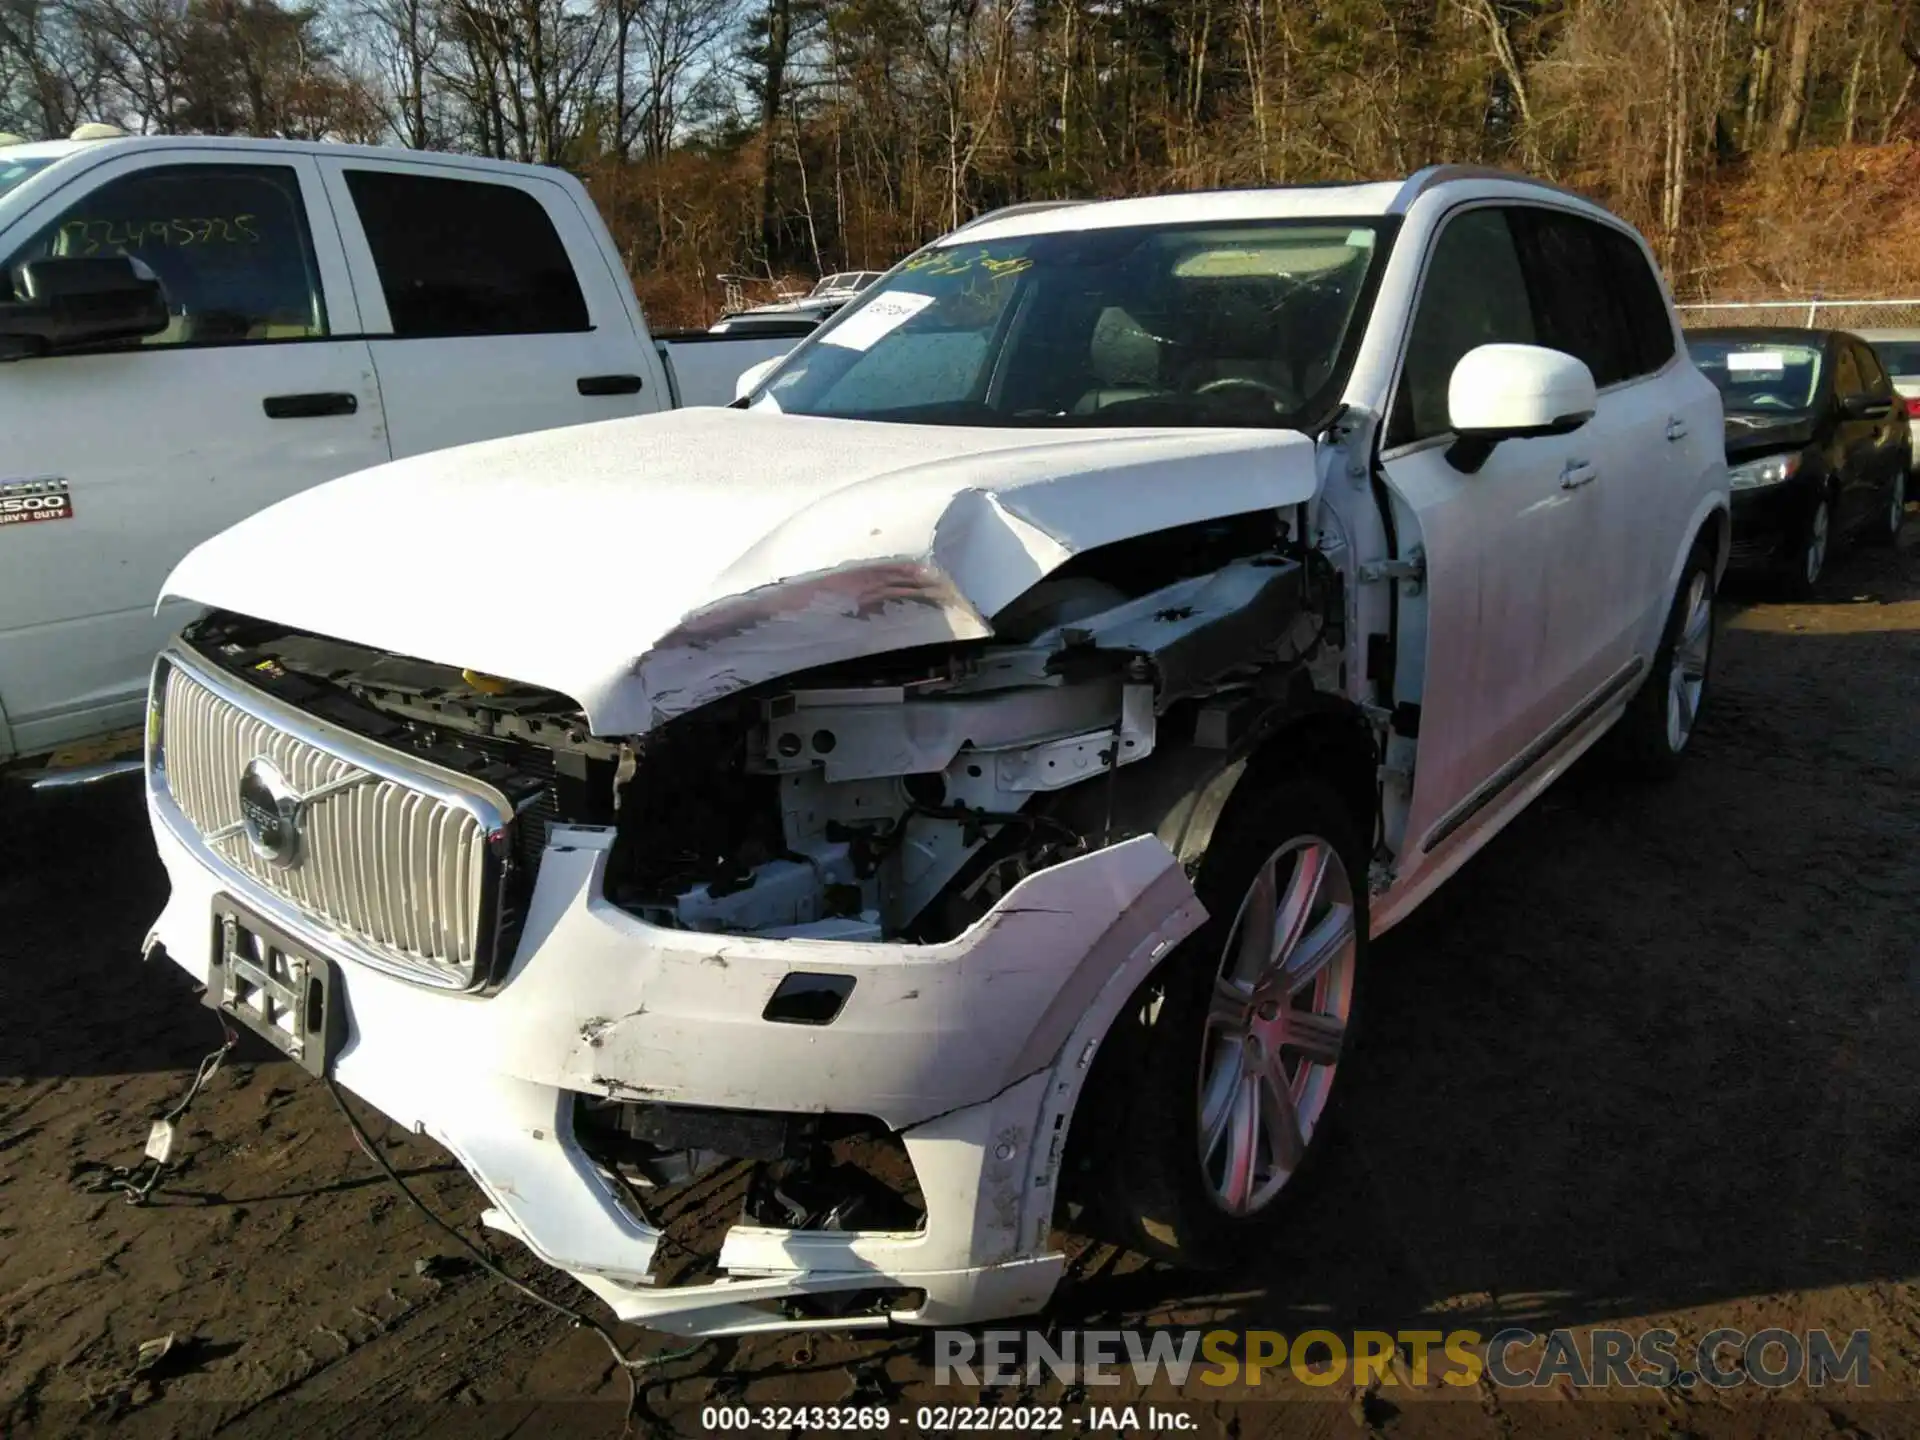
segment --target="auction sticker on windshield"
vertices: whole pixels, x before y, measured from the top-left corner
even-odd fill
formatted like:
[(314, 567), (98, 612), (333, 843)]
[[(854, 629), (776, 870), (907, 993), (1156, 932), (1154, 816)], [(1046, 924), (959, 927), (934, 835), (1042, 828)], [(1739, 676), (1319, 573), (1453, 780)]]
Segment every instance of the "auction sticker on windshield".
[(821, 343), (864, 352), (933, 303), (934, 296), (907, 292), (880, 295), (821, 337)]
[(67, 481), (51, 477), (41, 477), (32, 479), (0, 480), (0, 526), (70, 519), (75, 515)]
[(1733, 351), (1726, 356), (1726, 363), (1729, 371), (1746, 371), (1766, 373), (1779, 373), (1784, 371), (1787, 363), (1785, 354), (1781, 352), (1745, 352)]

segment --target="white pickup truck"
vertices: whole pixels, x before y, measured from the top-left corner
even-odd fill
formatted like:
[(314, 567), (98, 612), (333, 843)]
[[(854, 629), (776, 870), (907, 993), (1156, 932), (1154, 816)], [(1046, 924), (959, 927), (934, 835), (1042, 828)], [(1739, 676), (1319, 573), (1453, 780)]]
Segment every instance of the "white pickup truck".
[[(166, 574), (194, 545), (260, 508), (324, 480), (452, 444), (697, 404), (727, 404), (742, 368), (791, 348), (801, 329), (654, 342), (612, 240), (580, 182), (558, 170), (394, 150), (242, 139), (178, 137), (51, 142), (0, 147), (0, 577), (0, 762), (71, 746), (138, 722), (153, 655), (188, 613), (176, 603), (154, 613), (153, 598)], [(532, 557), (487, 556), (497, 574)]]
[[(695, 1335), (814, 1325), (958, 1324), (1039, 1309), (1063, 1273), (1062, 1214), (1185, 1265), (1231, 1264), (1309, 1216), (1300, 1179), (1325, 1150), (1373, 944), (1601, 738), (1650, 776), (1678, 766), (1706, 694), (1730, 509), (1718, 391), (1690, 362), (1657, 268), (1637, 234), (1583, 199), (1508, 175), (1444, 168), (1385, 183), (1027, 207), (977, 220), (904, 261), (753, 384), (741, 409), (684, 412), (454, 449), (372, 470), (287, 500), (194, 551), (165, 593), (214, 608), (162, 655), (151, 692), (147, 795), (172, 894), (148, 942), (308, 1069), (448, 1147), (491, 1201), (484, 1218), (639, 1323)], [(685, 1185), (738, 1185), (741, 1218), (718, 1239), (673, 1230)]]

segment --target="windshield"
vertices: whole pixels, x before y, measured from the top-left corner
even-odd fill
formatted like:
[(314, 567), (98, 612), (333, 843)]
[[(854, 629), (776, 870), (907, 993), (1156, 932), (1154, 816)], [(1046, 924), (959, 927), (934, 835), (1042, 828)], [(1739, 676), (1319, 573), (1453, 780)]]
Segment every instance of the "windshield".
[(1892, 341), (1881, 340), (1872, 342), (1872, 348), (1889, 375), (1902, 378), (1920, 377), (1920, 340), (1906, 341)]
[(32, 159), (8, 159), (0, 154), (0, 197), (4, 197), (8, 192), (32, 175), (53, 162), (50, 158)]
[(939, 246), (914, 255), (801, 345), (749, 402), (789, 413), (883, 421), (969, 425), (1290, 426), (1328, 404), (1358, 305), (1381, 247), (1377, 223), (1262, 222), (1224, 225), (1103, 229)]
[(1822, 360), (1819, 349), (1764, 340), (1690, 339), (1687, 346), (1696, 366), (1720, 389), (1726, 411), (1738, 413), (1798, 412), (1813, 408), (1818, 393)]

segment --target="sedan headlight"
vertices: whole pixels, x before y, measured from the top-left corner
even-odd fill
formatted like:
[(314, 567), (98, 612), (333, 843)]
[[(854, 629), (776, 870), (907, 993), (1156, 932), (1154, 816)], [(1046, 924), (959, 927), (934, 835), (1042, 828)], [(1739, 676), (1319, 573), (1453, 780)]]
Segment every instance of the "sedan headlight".
[(1730, 487), (1735, 490), (1747, 490), (1771, 487), (1785, 483), (1795, 475), (1801, 466), (1801, 456), (1796, 453), (1771, 456), (1733, 466), (1729, 472)]

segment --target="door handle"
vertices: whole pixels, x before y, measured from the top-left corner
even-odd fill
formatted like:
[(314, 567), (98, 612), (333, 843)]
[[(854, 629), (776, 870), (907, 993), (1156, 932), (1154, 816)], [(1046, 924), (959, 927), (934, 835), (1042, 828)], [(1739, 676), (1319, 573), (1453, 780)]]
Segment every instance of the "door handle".
[(351, 393), (335, 392), (266, 396), (262, 402), (265, 414), (271, 419), (295, 419), (354, 415), (357, 411), (357, 397)]
[(643, 387), (642, 376), (630, 374), (611, 374), (578, 378), (576, 385), (578, 393), (583, 396), (592, 397), (625, 395), (638, 393)]
[(1676, 442), (1687, 437), (1689, 433), (1689, 428), (1682, 418), (1675, 417), (1669, 421), (1665, 431), (1666, 439), (1670, 442)]
[(1586, 485), (1597, 479), (1598, 473), (1597, 468), (1588, 461), (1569, 461), (1560, 477), (1561, 488), (1565, 490), (1573, 490)]

